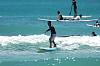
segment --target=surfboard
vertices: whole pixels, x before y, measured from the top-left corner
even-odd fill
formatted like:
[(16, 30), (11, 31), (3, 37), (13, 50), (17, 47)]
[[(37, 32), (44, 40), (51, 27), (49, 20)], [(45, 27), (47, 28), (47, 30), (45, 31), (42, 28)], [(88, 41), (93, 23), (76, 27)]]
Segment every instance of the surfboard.
[(43, 21), (56, 21), (58, 20), (54, 20), (48, 19), (38, 18), (38, 20)]
[[(65, 16), (63, 15), (62, 17), (66, 18), (70, 18), (68, 19), (75, 17), (73, 16)], [(93, 16), (91, 16), (82, 16), (82, 18), (89, 18)], [(79, 17), (79, 16), (78, 15), (78, 17)]]
[(93, 27), (93, 25), (87, 24), (85, 25), (92, 27)]
[(90, 25), (92, 24), (86, 24), (87, 26), (92, 27), (100, 27), (100, 26)]
[(65, 22), (91, 22), (99, 20), (97, 19), (85, 20), (58, 20), (46, 19), (38, 18), (38, 20), (43, 21), (52, 21)]
[(54, 47), (52, 48), (46, 47), (40, 47), (40, 50), (52, 51), (56, 50), (58, 48)]

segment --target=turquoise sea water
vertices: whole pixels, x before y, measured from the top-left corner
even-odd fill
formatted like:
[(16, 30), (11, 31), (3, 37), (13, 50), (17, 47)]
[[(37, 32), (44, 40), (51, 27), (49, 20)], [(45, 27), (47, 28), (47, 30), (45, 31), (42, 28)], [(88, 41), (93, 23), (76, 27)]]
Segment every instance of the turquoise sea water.
[[(0, 0), (0, 66), (44, 66), (100, 66), (100, 28), (90, 27), (86, 25), (89, 24), (95, 24), (95, 21), (87, 22), (52, 22), (53, 26), (54, 25), (57, 32), (57, 36), (55, 40), (56, 43), (58, 48), (57, 49), (56, 51), (47, 52), (43, 51), (40, 50), (39, 47), (48, 47), (49, 45), (48, 38), (49, 40), (50, 34), (49, 32), (45, 34), (44, 33), (47, 28), (48, 28), (47, 23), (46, 21), (42, 21), (38, 20), (38, 18), (55, 19), (56, 19), (57, 14), (57, 10), (60, 10), (63, 15), (68, 15), (70, 11), (71, 7), (71, 0), (8, 0)], [(79, 14), (90, 16), (92, 16), (91, 18), (87, 18), (89, 19), (100, 19), (100, 17), (99, 12), (100, 14), (100, 0), (77, 0), (78, 11), (78, 15)], [(99, 36), (94, 37), (90, 36), (92, 31), (97, 32), (95, 33)], [(59, 37), (62, 36), (66, 36), (66, 35), (71, 37)], [(99, 22), (100, 24), (100, 20), (99, 20)]]

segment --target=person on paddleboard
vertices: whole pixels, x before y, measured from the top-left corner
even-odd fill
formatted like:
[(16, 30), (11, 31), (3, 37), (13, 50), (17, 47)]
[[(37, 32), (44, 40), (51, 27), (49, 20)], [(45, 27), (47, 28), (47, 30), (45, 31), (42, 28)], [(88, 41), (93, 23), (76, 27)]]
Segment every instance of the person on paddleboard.
[(74, 17), (78, 16), (77, 15), (77, 9), (76, 0), (73, 0), (72, 3), (74, 10)]
[(63, 18), (61, 14), (60, 15), (60, 11), (57, 11), (58, 17), (57, 18), (58, 22), (59, 20), (63, 20)]
[(54, 27), (51, 23), (51, 21), (48, 21), (48, 25), (49, 29), (46, 30), (45, 33), (49, 31), (51, 31), (51, 35), (49, 39), (50, 46), (48, 47), (52, 48), (52, 44), (53, 42), (55, 48), (56, 46), (56, 45), (54, 41), (56, 36), (56, 31)]
[(99, 27), (100, 27), (100, 25), (98, 21), (97, 20), (95, 25), (94, 23), (94, 26)]

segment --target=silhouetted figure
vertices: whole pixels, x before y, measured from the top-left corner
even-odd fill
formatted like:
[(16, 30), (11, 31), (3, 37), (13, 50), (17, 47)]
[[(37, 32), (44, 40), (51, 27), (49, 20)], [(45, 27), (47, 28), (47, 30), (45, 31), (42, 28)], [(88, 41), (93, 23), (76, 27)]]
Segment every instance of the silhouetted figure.
[(97, 23), (93, 26), (100, 27), (100, 23), (99, 25), (98, 21), (95, 22)]
[(53, 42), (55, 48), (56, 46), (56, 45), (54, 41), (56, 36), (56, 31), (54, 27), (51, 23), (51, 21), (48, 21), (48, 25), (49, 29), (46, 30), (45, 33), (49, 31), (51, 31), (51, 35), (49, 39), (50, 46), (48, 47), (52, 48), (52, 44)]
[(63, 18), (61, 14), (60, 15), (60, 11), (57, 11), (58, 16), (57, 19), (58, 20), (63, 20)]
[(74, 17), (78, 16), (77, 15), (77, 9), (76, 0), (73, 0), (72, 3), (74, 10)]
[(97, 36), (95, 32), (92, 32), (92, 36)]

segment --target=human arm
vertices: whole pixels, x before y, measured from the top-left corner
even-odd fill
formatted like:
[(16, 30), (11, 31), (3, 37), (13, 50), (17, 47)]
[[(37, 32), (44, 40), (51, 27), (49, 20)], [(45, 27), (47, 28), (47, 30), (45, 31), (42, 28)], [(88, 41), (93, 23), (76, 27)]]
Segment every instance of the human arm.
[(45, 33), (51, 30), (50, 29), (50, 28), (46, 30)]

